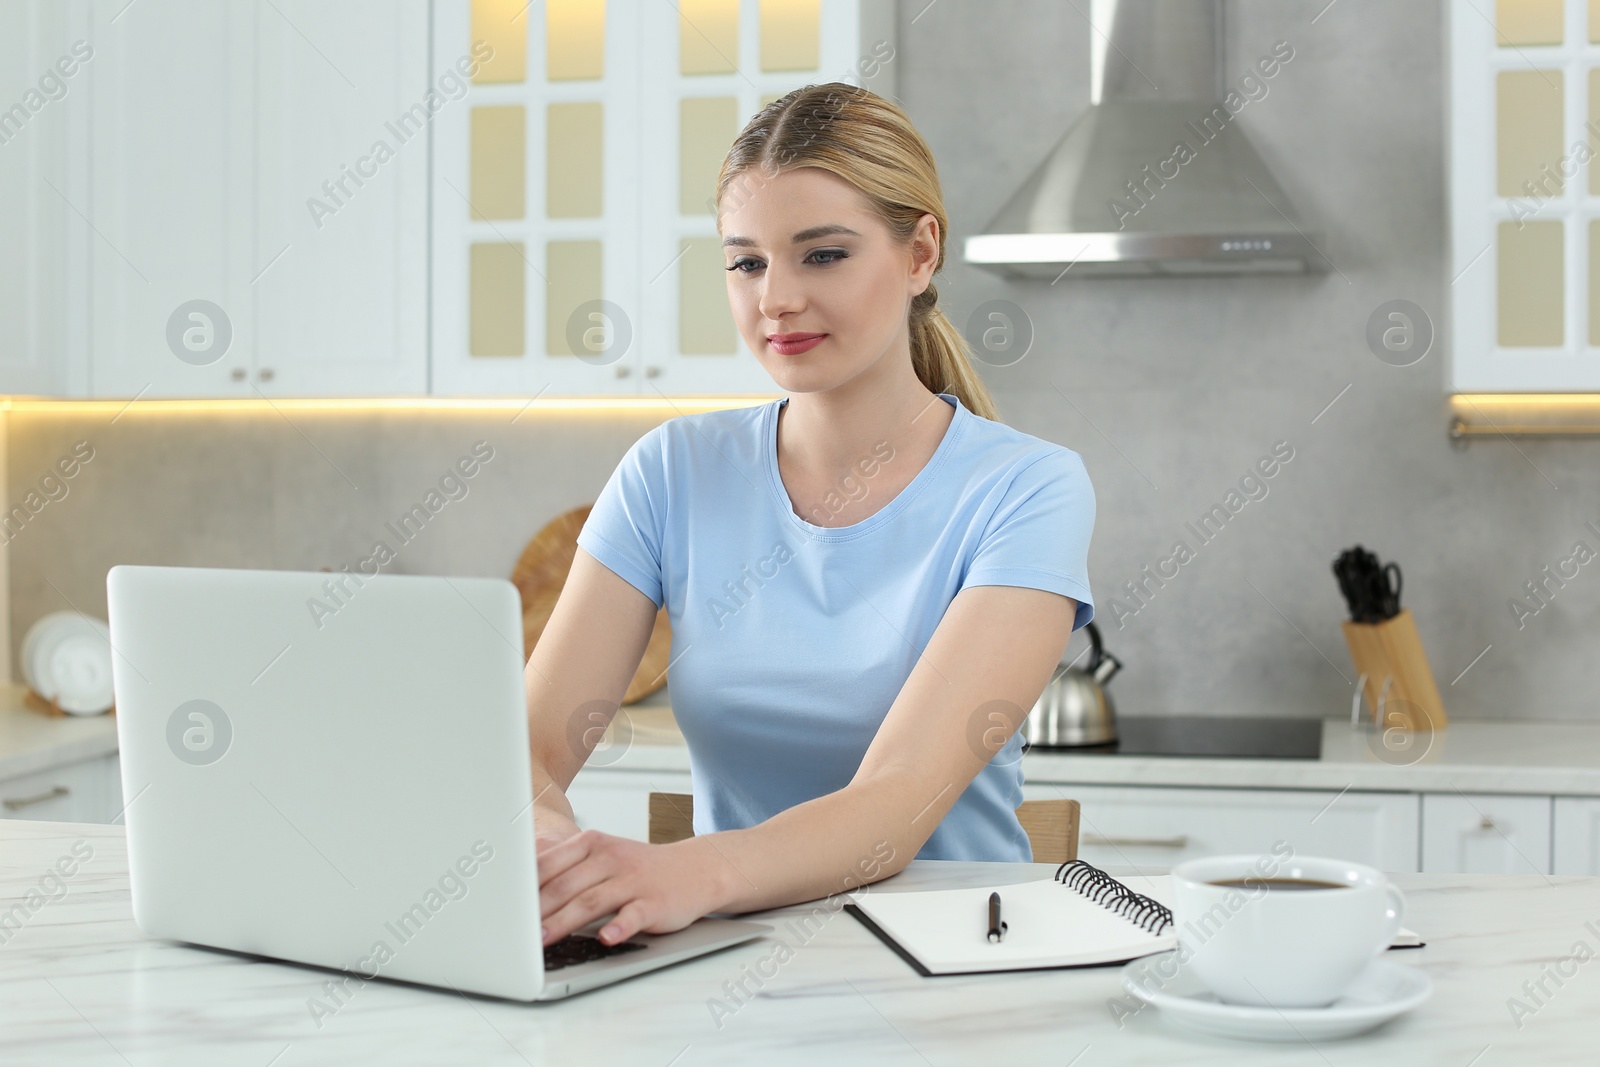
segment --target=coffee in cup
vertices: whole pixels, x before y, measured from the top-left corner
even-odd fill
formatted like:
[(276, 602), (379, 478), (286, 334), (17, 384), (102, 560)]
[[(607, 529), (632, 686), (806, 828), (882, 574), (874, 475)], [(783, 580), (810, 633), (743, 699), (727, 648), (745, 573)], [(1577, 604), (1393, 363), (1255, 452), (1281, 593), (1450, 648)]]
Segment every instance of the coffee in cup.
[(1253, 891), (1258, 887), (1270, 890), (1274, 889), (1287, 890), (1334, 889), (1346, 888), (1345, 883), (1324, 881), (1311, 879), (1281, 878), (1258, 878), (1246, 877), (1237, 879), (1226, 879), (1208, 882), (1209, 885), (1245, 889)]
[(1173, 869), (1174, 905), (1172, 909), (1180, 962), (1224, 1002), (1285, 1008), (1321, 1007), (1334, 1002), (1376, 956), (1385, 951), (1404, 921), (1404, 897), (1382, 872), (1367, 866), (1329, 858), (1264, 855), (1236, 855), (1189, 860)]

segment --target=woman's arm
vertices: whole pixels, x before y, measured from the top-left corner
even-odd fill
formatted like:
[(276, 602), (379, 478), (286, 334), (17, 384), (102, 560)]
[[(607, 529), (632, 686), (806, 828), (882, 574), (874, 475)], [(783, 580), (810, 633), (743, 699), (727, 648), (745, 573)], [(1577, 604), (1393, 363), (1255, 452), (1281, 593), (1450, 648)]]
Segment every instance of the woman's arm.
[(603, 565), (580, 546), (549, 621), (527, 663), (525, 670), (534, 797), (534, 821), (537, 837), (547, 843), (579, 833), (565, 792), (595, 747), (614, 714), (645, 652), (658, 610), (651, 599)]
[(1039, 589), (976, 585), (957, 594), (895, 700), (851, 782), (841, 790), (795, 806), (755, 826), (703, 835), (665, 846), (650, 846), (589, 832), (563, 842), (541, 859), (541, 892), (546, 901), (547, 940), (553, 940), (615, 910), (618, 916), (601, 936), (609, 942), (640, 932), (668, 933), (707, 913), (763, 910), (836, 894), (899, 872), (914, 857), (975, 776), (1023, 722), (1055, 670), (1069, 641), (1078, 603), (1071, 598)]

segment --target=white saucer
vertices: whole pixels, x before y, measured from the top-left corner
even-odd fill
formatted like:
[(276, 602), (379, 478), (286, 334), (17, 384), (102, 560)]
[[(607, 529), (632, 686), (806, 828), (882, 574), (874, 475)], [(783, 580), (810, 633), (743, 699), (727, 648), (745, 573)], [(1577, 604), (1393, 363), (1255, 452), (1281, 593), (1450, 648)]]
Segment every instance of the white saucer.
[(1432, 982), (1422, 971), (1378, 957), (1365, 968), (1344, 995), (1330, 1005), (1319, 1008), (1276, 1008), (1222, 1003), (1194, 976), (1170, 961), (1176, 950), (1135, 959), (1122, 969), (1122, 984), (1130, 994), (1159, 1009), (1163, 1016), (1179, 1026), (1204, 1033), (1265, 1041), (1300, 1041), (1346, 1037), (1365, 1032), (1422, 1003), (1432, 995)]

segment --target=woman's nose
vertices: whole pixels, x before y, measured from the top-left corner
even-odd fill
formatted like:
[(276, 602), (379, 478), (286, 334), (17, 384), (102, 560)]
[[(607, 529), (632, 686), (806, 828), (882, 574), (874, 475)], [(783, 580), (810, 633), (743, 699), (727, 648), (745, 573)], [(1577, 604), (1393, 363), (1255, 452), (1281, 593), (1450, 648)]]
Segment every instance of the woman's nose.
[(805, 301), (799, 279), (780, 270), (776, 271), (769, 265), (766, 272), (759, 301), (759, 309), (768, 320), (778, 322), (782, 315), (803, 309)]

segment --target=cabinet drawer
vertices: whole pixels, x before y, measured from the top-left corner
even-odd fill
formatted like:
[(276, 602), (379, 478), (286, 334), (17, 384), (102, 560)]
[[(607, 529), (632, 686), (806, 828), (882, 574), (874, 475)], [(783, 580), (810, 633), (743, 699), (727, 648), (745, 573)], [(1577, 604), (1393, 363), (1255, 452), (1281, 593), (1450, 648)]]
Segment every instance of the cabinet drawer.
[(1081, 803), (1079, 857), (1096, 865), (1136, 866), (1159, 872), (1192, 857), (1233, 853), (1270, 853), (1280, 840), (1301, 856), (1332, 856), (1390, 871), (1418, 870), (1418, 803), (1416, 794), (1405, 793), (1122, 787), (1025, 784), (1024, 799), (1074, 798)]
[(1443, 793), (1422, 795), (1423, 837), (1422, 870), (1427, 873), (1542, 874), (1551, 872), (1551, 796)]
[(109, 788), (117, 774), (116, 756), (106, 756), (0, 781), (0, 818), (73, 822), (109, 822), (117, 813)]
[(692, 793), (691, 775), (686, 772), (644, 772), (588, 768), (580, 771), (566, 792), (580, 828), (595, 828), (607, 833), (642, 841), (648, 840), (648, 794), (653, 792)]

